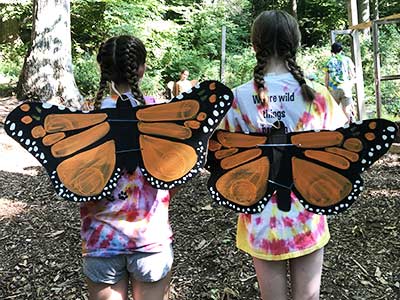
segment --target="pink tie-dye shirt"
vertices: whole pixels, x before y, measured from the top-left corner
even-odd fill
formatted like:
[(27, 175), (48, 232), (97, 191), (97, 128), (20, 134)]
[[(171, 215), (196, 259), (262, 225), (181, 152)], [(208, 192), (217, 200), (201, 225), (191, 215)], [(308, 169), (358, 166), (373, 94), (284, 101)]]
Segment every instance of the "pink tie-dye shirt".
[[(84, 256), (103, 257), (108, 257), (121, 254), (128, 254), (135, 251), (146, 252), (158, 252), (168, 247), (172, 241), (172, 231), (169, 222), (168, 212), (170, 196), (169, 191), (155, 189), (147, 183), (140, 170), (136, 169), (133, 174), (125, 174), (121, 176), (113, 193), (114, 201), (105, 200), (88, 202), (81, 205), (81, 227), (82, 251)], [(102, 108), (115, 108), (116, 102), (109, 97), (103, 100)], [(154, 99), (146, 97), (146, 104), (154, 104)], [(127, 96), (131, 99), (132, 106), (137, 105), (132, 96), (129, 92)]]
[[(238, 132), (264, 132), (277, 120), (283, 121), (290, 132), (317, 129), (335, 129), (344, 125), (347, 120), (343, 112), (333, 99), (324, 86), (311, 82), (307, 82), (316, 92), (316, 98), (312, 104), (305, 102), (302, 96), (299, 84), (290, 73), (276, 75), (268, 73), (265, 77), (267, 96), (270, 102), (267, 109), (259, 101), (253, 80), (234, 89), (234, 101), (232, 107), (228, 112), (221, 126), (225, 129)], [(291, 209), (288, 213), (278, 209), (276, 196), (274, 194), (262, 212), (258, 214), (239, 214), (236, 241), (237, 247), (257, 258), (268, 260), (282, 260), (301, 256), (312, 252), (324, 246), (330, 238), (326, 217), (308, 212), (292, 193)]]

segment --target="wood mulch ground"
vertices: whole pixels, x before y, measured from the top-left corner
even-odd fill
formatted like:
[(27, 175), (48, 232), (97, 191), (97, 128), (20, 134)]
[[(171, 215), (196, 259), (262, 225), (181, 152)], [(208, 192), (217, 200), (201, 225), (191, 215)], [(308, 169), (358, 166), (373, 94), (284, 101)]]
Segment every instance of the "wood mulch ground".
[[(47, 175), (35, 160), (6, 135), (0, 126), (0, 299), (87, 299), (87, 292), (81, 270), (79, 226), (79, 212), (77, 204), (57, 200)], [(332, 238), (326, 249), (321, 291), (321, 299), (384, 300), (399, 300), (400, 272), (399, 258), (400, 254), (399, 224), (400, 202), (400, 154), (389, 153), (363, 175), (366, 187), (361, 198), (347, 212), (329, 219)], [(214, 205), (204, 187), (208, 176), (204, 174), (195, 178), (178, 193), (171, 203), (171, 221), (175, 235), (175, 261), (173, 269), (170, 300), (195, 300), (200, 299), (223, 300), (259, 300), (257, 284), (250, 257), (235, 248), (235, 213)], [(0, 123), (11, 108), (17, 104), (13, 97), (0, 98)]]

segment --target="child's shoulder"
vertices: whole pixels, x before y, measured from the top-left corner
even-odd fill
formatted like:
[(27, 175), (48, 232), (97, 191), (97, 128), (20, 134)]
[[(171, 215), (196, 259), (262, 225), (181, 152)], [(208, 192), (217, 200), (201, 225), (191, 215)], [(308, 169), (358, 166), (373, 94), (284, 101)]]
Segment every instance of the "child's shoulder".
[(239, 93), (241, 94), (247, 92), (253, 92), (254, 90), (254, 82), (255, 81), (251, 80), (247, 82), (234, 88), (233, 90), (234, 94), (235, 95)]

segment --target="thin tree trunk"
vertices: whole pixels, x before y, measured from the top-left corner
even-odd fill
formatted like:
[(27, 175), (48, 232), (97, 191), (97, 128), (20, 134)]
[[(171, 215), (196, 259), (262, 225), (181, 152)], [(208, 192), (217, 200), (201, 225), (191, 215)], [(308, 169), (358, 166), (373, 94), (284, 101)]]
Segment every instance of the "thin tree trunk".
[(76, 85), (73, 74), (72, 67), (70, 22), (70, 0), (34, 0), (33, 5), (33, 20), (31, 38), (31, 46), (27, 54), (19, 80), (17, 91), (17, 95), (18, 99), (30, 99), (35, 98), (43, 102), (50, 101), (54, 103), (78, 107), (82, 101), (82, 97)]
[[(357, 1), (358, 11), (358, 22), (361, 23), (367, 22), (370, 21), (370, 5), (369, 0), (359, 0)], [(369, 37), (370, 33), (370, 28), (367, 28), (363, 30), (363, 35), (364, 33), (365, 37)]]
[(290, 3), (291, 15), (297, 19), (297, 0), (291, 0)]

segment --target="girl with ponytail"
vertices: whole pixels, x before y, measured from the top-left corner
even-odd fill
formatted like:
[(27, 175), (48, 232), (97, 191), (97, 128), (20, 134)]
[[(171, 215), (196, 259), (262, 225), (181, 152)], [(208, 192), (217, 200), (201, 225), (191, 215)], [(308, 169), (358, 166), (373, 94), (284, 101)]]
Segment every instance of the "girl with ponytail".
[[(300, 131), (316, 129), (335, 129), (344, 125), (348, 120), (324, 86), (306, 80), (302, 70), (296, 61), (296, 55), (300, 42), (300, 33), (297, 20), (283, 10), (263, 11), (255, 20), (252, 27), (251, 38), (257, 61), (253, 71), (253, 80), (234, 89), (235, 100), (222, 125), (227, 130), (241, 132), (267, 132), (271, 126), (279, 126), (278, 121), (284, 122), (287, 131)], [(326, 217), (307, 212), (292, 192), (290, 211), (278, 210), (276, 195), (272, 196), (262, 212), (257, 214), (239, 214), (238, 220), (236, 242), (237, 247), (252, 256), (261, 294), (263, 300), (288, 300), (287, 272), (290, 272), (292, 298), (298, 300), (318, 300), (319, 296), (323, 257), (323, 249), (330, 237)]]
[[(139, 168), (132, 173), (125, 172), (120, 178), (113, 193), (113, 200), (104, 199), (99, 201), (90, 201), (81, 205), (81, 231), (83, 258), (83, 269), (88, 285), (89, 299), (96, 299), (109, 300), (113, 299), (124, 300), (128, 299), (128, 290), (132, 287), (132, 295), (135, 300), (159, 300), (168, 299), (168, 294), (171, 266), (173, 261), (172, 244), (172, 233), (168, 217), (168, 206), (171, 195), (169, 191), (155, 189), (146, 182)], [(101, 72), (99, 88), (93, 104), (95, 109), (110, 108), (115, 108), (117, 99), (122, 95), (134, 106), (154, 103), (154, 99), (144, 97), (139, 87), (139, 83), (145, 72), (146, 50), (144, 45), (137, 37), (125, 35), (110, 38), (101, 45), (97, 57)]]

